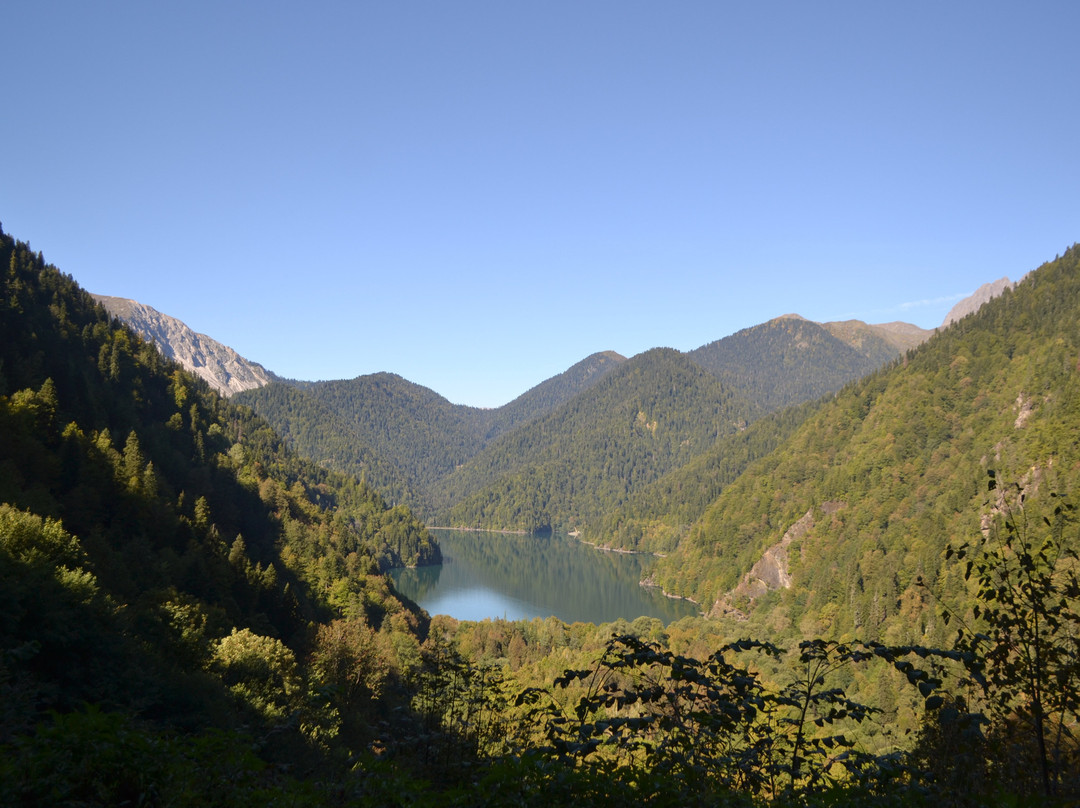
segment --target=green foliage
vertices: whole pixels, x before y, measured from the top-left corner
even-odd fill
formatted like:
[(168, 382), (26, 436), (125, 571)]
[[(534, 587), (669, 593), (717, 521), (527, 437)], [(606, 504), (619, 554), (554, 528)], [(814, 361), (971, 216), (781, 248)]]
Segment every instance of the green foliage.
[[(806, 795), (857, 782), (873, 795), (894, 777), (895, 760), (862, 753), (843, 730), (872, 719), (878, 710), (853, 700), (831, 681), (850, 666), (883, 659), (901, 671), (934, 708), (941, 680), (909, 661), (911, 656), (958, 658), (955, 654), (914, 647), (889, 648), (878, 644), (840, 644), (818, 640), (802, 642), (796, 653), (786, 654), (770, 643), (746, 640), (725, 645), (704, 660), (681, 655), (627, 635), (612, 638), (599, 662), (592, 668), (567, 671), (553, 683), (560, 689), (581, 681), (587, 687), (568, 710), (544, 690), (526, 689), (517, 702), (532, 705), (528, 720), (543, 726), (549, 755), (606, 770), (612, 765), (626, 767), (669, 788), (676, 782), (695, 801), (717, 788), (765, 796)], [(740, 665), (735, 658), (748, 652), (764, 654), (764, 662), (786, 660), (791, 669), (776, 684), (764, 680), (758, 667)]]
[(53, 716), (49, 722), (41, 724), (34, 734), (19, 738), (0, 753), (0, 800), (4, 805), (155, 806), (238, 806), (324, 806), (332, 803), (332, 792), (276, 773), (252, 752), (252, 739), (239, 733), (211, 732), (185, 738), (164, 734), (119, 713), (108, 713), (92, 708)]
[(424, 724), (424, 732), (419, 738), (426, 764), (440, 769), (453, 768), (464, 758), (493, 757), (509, 751), (508, 741), (513, 727), (507, 708), (509, 699), (504, 687), (502, 669), (495, 664), (472, 664), (462, 656), (439, 634), (434, 633), (423, 648), (423, 663), (415, 675), (415, 694), (412, 706)]
[(30, 513), (18, 511), (8, 505), (0, 504), (0, 551), (6, 554), (11, 561), (31, 566), (75, 569), (85, 563), (86, 559), (78, 540), (66, 532), (59, 521), (40, 517)]
[(295, 708), (302, 684), (298, 674), (295, 655), (280, 640), (256, 634), (248, 629), (233, 629), (229, 635), (218, 640), (212, 648), (210, 667), (238, 698), (270, 720), (282, 720)]
[(313, 676), (323, 683), (335, 687), (348, 703), (355, 704), (362, 700), (370, 702), (377, 700), (381, 696), (389, 674), (389, 669), (379, 650), (377, 633), (361, 620), (337, 620), (319, 626), (311, 667)]
[[(978, 663), (970, 667), (973, 681), (978, 686), (1011, 760), (1032, 760), (1033, 766), (1025, 772), (1012, 767), (998, 775), (1050, 798), (1063, 792), (1080, 793), (1080, 741), (1074, 732), (1080, 717), (1080, 584), (1076, 539), (1065, 532), (1073, 527), (1073, 506), (1051, 493), (1052, 515), (1035, 518), (1024, 488), (1018, 484), (999, 491), (995, 474), (991, 470), (989, 490), (998, 494), (995, 505), (1000, 515), (987, 530), (981, 545), (946, 549), (946, 556), (965, 562), (964, 577), (975, 584), (975, 604), (971, 610), (971, 622), (962, 621), (956, 645)], [(1025, 773), (1033, 778), (1025, 783)]]

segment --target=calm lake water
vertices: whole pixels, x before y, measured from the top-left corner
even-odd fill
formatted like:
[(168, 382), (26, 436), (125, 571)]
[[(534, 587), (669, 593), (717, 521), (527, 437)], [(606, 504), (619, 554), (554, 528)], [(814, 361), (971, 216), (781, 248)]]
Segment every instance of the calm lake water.
[(398, 590), (432, 614), (445, 614), (460, 620), (481, 620), (486, 618), (525, 619), (554, 616), (566, 622), (610, 622), (620, 618), (631, 621), (640, 616), (658, 617), (665, 624), (698, 612), (691, 602), (667, 598), (655, 590), (638, 585), (650, 557), (600, 551), (564, 535), (544, 537), (461, 531), (433, 530), (442, 550), (444, 562), (441, 566), (394, 570), (390, 573)]

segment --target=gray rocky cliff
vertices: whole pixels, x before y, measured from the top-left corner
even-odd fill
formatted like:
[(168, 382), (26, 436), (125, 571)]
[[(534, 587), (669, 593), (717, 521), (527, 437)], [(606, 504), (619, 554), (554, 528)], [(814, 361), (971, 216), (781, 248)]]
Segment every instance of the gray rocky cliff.
[(941, 327), (945, 327), (969, 314), (973, 313), (990, 300), (1000, 295), (1007, 289), (1012, 289), (1016, 284), (1010, 281), (1008, 277), (1004, 277), (995, 281), (982, 285), (970, 296), (957, 303), (948, 313)]
[(154, 342), (164, 355), (178, 362), (182, 367), (204, 379), (224, 397), (245, 390), (261, 387), (269, 383), (274, 377), (265, 368), (240, 356), (231, 348), (205, 335), (195, 332), (180, 320), (164, 314), (148, 306), (129, 299), (99, 295), (92, 295), (113, 316), (125, 322), (144, 338)]

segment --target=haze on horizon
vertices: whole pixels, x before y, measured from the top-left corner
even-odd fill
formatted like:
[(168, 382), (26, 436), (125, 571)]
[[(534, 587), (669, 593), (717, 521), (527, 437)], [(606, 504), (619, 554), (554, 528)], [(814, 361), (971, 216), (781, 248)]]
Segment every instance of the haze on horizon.
[(93, 292), (136, 299), (178, 319), (284, 376), (315, 380), (391, 371), (465, 405), (498, 406), (594, 352), (609, 349), (628, 356), (658, 345), (688, 350), (791, 311), (813, 320), (908, 321), (932, 329), (957, 300), (1005, 274), (1014, 280), (1078, 240), (1077, 74), (1071, 40), (1080, 9), (1070, 2), (875, 6), (851, 2), (734, 7), (702, 1), (662, 7), (641, 2), (513, 6), (491, 2), (409, 5), (328, 3), (302, 8), (284, 3), (224, 6), (200, 1), (163, 9), (127, 1), (96, 6), (29, 4), (5, 10), (8, 35), (0, 59), (10, 115), (1, 137), (8, 160), (0, 192), (0, 223)]

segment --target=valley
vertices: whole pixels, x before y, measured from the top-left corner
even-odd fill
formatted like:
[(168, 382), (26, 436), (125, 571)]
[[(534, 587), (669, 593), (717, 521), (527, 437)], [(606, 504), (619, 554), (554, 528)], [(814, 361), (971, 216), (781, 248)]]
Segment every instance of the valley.
[[(689, 353), (659, 347), (631, 357), (598, 352), (499, 409), (468, 409), (389, 372), (338, 382), (273, 381), (224, 397), (143, 339), (27, 246), (0, 232), (6, 272), (0, 297), (0, 637), (0, 799), (34, 803), (48, 782), (77, 795), (91, 786), (82, 769), (65, 768), (65, 749), (86, 749), (111, 801), (141, 782), (200, 805), (217, 789), (259, 802), (269, 790), (295, 804), (383, 805), (387, 788), (421, 805), (475, 797), (475, 771), (522, 805), (616, 793), (622, 800), (798, 804), (838, 793), (842, 804), (973, 794), (1075, 795), (1080, 785), (1071, 729), (1080, 716), (1074, 630), (1080, 619), (1074, 500), (1080, 483), (1080, 249), (1073, 247), (935, 333), (782, 317)], [(493, 613), (442, 614), (418, 607), (445, 579), (458, 602), (489, 602)], [(427, 522), (502, 532), (445, 536), (446, 558)], [(1021, 754), (1036, 762), (1027, 771), (1000, 770), (994, 761)], [(960, 755), (985, 779), (972, 785), (952, 758)], [(1009, 651), (1026, 643), (1041, 649), (1035, 663)]]
[[(484, 410), (452, 404), (436, 393), (389, 372), (324, 383), (268, 378), (268, 383), (233, 394), (232, 399), (265, 417), (290, 446), (324, 466), (363, 479), (394, 504), (406, 505), (428, 524), (542, 535), (568, 531), (593, 546), (646, 554), (641, 574), (651, 585), (700, 605), (701, 611), (775, 636), (802, 637), (810, 627), (915, 642), (946, 637), (915, 580), (937, 580), (944, 572), (939, 558), (948, 537), (971, 534), (980, 511), (977, 482), (989, 464), (987, 451), (1027, 442), (1037, 425), (1014, 426), (1014, 400), (1025, 400), (1024, 419), (1060, 408), (1037, 409), (1025, 385), (1054, 386), (1070, 378), (1033, 382), (1048, 360), (1032, 356), (1003, 365), (982, 360), (997, 331), (1011, 327), (994, 312), (1034, 298), (1027, 320), (1043, 322), (1036, 310), (1047, 303), (1028, 278), (1019, 285), (1002, 278), (954, 307), (939, 334), (902, 323), (875, 325), (854, 321), (819, 324), (788, 314), (685, 353), (659, 348), (628, 358), (610, 351), (596, 353), (499, 408)], [(779, 546), (784, 546), (785, 574), (762, 581), (753, 571)], [(1047, 340), (1022, 331), (1022, 342), (1041, 352)], [(1067, 325), (1046, 320), (1047, 335)], [(1005, 457), (1028, 456), (1030, 449), (1014, 449)], [(1053, 449), (1052, 458), (1070, 454), (1064, 446)], [(1067, 420), (1051, 430), (1068, 434)], [(1069, 399), (1063, 392), (1045, 401)]]

